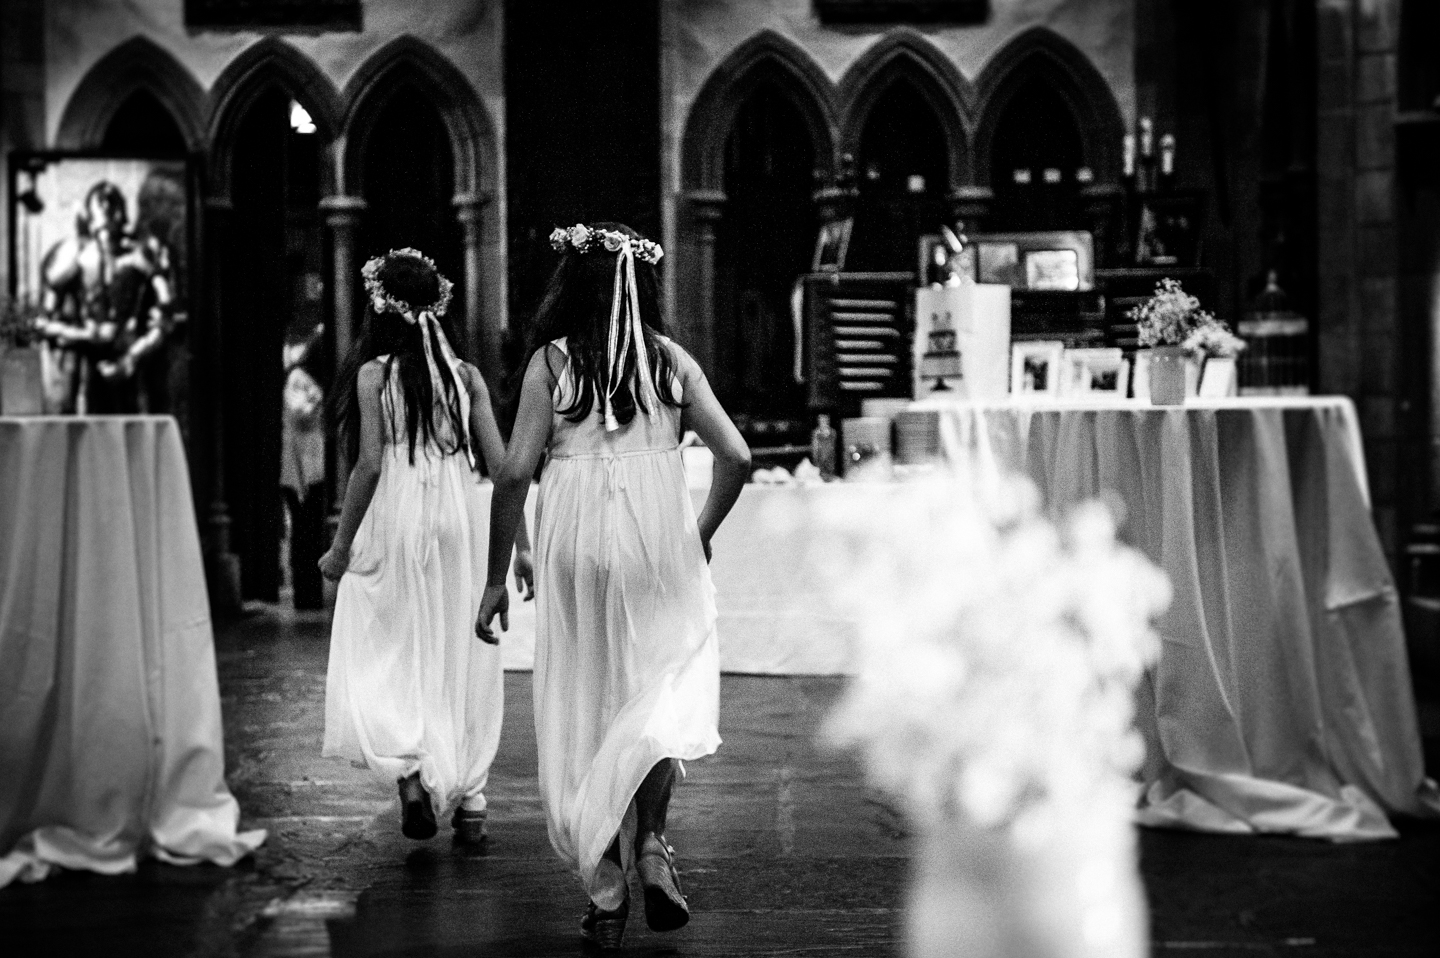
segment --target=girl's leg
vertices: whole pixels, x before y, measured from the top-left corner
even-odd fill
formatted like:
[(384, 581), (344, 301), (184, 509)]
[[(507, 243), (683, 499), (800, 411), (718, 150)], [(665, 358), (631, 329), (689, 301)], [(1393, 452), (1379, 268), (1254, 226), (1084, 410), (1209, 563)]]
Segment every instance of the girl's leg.
[(663, 759), (652, 768), (640, 785), (635, 797), (637, 815), (636, 850), (638, 854), (647, 834), (663, 837), (676, 774), (676, 763), (674, 759)]

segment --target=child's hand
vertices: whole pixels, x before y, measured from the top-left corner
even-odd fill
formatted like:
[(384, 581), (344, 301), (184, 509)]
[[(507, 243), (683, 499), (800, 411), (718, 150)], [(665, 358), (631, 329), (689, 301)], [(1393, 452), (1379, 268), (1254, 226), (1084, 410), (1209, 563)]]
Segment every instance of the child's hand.
[(507, 586), (502, 583), (498, 585), (487, 585), (484, 592), (477, 617), (475, 629), (477, 637), (489, 644), (496, 645), (499, 640), (491, 628), (491, 622), (498, 613), (502, 631), (508, 631), (508, 611), (509, 599)]
[(348, 548), (341, 549), (333, 544), (330, 549), (321, 557), (317, 564), (323, 576), (330, 581), (338, 581), (347, 570), (350, 558)]
[(520, 550), (515, 553), (512, 567), (517, 590), (523, 594), (524, 602), (533, 600), (535, 593), (533, 556), (530, 550)]

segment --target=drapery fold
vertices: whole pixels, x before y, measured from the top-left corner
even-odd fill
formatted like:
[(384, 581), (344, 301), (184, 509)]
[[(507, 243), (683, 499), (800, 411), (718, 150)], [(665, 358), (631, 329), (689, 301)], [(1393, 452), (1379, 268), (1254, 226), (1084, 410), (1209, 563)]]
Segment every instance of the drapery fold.
[(231, 865), (263, 842), (263, 831), (237, 832), (239, 808), (224, 782), (223, 738), (212, 629), (188, 473), (177, 423), (168, 417), (0, 418), (0, 561), (0, 784), (0, 887), (15, 879), (40, 880), (55, 866), (113, 873), (133, 870), (139, 856), (148, 854), (177, 863), (207, 861)]

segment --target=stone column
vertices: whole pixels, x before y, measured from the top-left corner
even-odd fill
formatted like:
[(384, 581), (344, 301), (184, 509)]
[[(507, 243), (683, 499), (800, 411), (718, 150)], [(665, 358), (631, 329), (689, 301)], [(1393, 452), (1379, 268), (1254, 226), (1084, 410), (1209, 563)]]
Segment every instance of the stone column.
[[(355, 231), (366, 204), (361, 197), (334, 195), (322, 199), (319, 206), (332, 233), (333, 271), (332, 285), (334, 346), (337, 364), (342, 363), (349, 353), (353, 342), (356, 307), (362, 295), (358, 277), (359, 266), (355, 259)], [(335, 502), (337, 510), (343, 500), (351, 466), (344, 444), (336, 443)]]
[[(209, 503), (197, 510), (203, 516), (202, 539), (205, 569), (212, 610), (218, 616), (237, 613), (242, 606), (240, 558), (231, 551), (229, 535), (231, 525), (225, 491), (224, 418), (225, 361), (223, 345), (225, 289), (225, 265), (230, 259), (230, 231), (233, 208), (228, 197), (206, 197), (202, 207), (200, 272), (204, 279), (204, 299), (196, 299), (203, 316), (196, 345), (198, 355), (192, 360), (204, 375), (192, 378), (192, 389), (202, 381), (206, 384), (202, 389), (204, 429), (209, 429)], [(204, 434), (203, 429), (195, 429), (196, 438)]]
[(717, 224), (723, 214), (725, 195), (721, 190), (693, 190), (686, 197), (695, 228), (696, 263), (694, 297), (696, 308), (693, 321), (692, 345), (697, 360), (708, 375), (713, 375), (715, 323), (715, 248)]
[(464, 264), (464, 313), (463, 330), (464, 342), (459, 352), (479, 367), (487, 383), (493, 387), (499, 384), (503, 371), (501, 335), (503, 331), (494, 317), (486, 316), (484, 307), (483, 241), (484, 210), (492, 198), (487, 194), (466, 192), (455, 195), (453, 203), (462, 232)]

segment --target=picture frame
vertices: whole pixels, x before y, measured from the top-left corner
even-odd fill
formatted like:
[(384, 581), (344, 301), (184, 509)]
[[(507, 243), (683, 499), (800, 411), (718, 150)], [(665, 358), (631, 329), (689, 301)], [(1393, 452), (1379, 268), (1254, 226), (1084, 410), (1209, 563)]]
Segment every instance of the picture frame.
[(1202, 398), (1226, 398), (1238, 394), (1237, 364), (1235, 357), (1225, 357), (1213, 356), (1206, 359), (1203, 365), (1196, 395)]
[(1012, 342), (1011, 353), (1010, 391), (1013, 396), (1036, 398), (1060, 396), (1064, 350), (1063, 342), (1051, 340), (1033, 340)]
[(844, 265), (853, 228), (853, 216), (823, 223), (818, 233), (812, 260), (811, 273), (837, 273), (843, 271)]
[(942, 236), (938, 233), (922, 235), (918, 241), (917, 278), (920, 285), (945, 285), (952, 275), (976, 281), (976, 246), (966, 243), (958, 254), (952, 254)]
[(1032, 250), (1023, 254), (1027, 289), (1035, 290), (1078, 291), (1080, 287), (1079, 262), (1078, 253), (1072, 249)]
[[(42, 349), (45, 411), (50, 414), (128, 412), (173, 414), (187, 432), (190, 401), (188, 325), (193, 284), (198, 166), (190, 156), (86, 151), (16, 151), (9, 156), (9, 294), (18, 304), (44, 312), (50, 323), (96, 322), (101, 330), (115, 330), (105, 352), (69, 350), (47, 334)], [(57, 258), (85, 258), (89, 244), (115, 243), (109, 254), (116, 264), (113, 273), (92, 281), (111, 284), (110, 290), (89, 289), (90, 273), (49, 268)], [(129, 347), (138, 344), (137, 359), (121, 365)], [(159, 329), (158, 345), (146, 345), (148, 332)], [(57, 285), (54, 275), (69, 277)]]
[(1063, 373), (1061, 383), (1061, 394), (1068, 396), (1090, 396), (1096, 394), (1107, 394), (1124, 398), (1129, 392), (1129, 364), (1119, 347), (1067, 348), (1063, 355)]
[(1088, 291), (1094, 288), (1095, 270), (1093, 235), (1087, 231), (1035, 231), (1026, 232), (970, 234), (966, 246), (975, 248), (977, 261), (974, 278), (977, 282), (1003, 284), (1018, 290), (1038, 290)]

